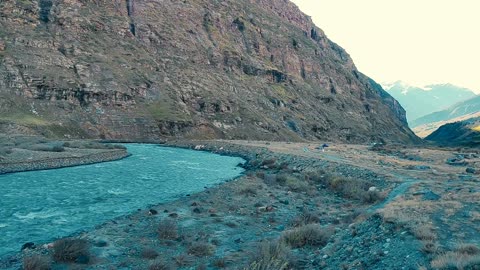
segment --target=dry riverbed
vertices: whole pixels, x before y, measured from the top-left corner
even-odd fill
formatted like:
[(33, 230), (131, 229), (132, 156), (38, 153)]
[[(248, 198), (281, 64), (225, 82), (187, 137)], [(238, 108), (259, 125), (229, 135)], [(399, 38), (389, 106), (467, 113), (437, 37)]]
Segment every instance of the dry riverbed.
[[(399, 146), (332, 145), (324, 152), (314, 149), (319, 144), (250, 142), (244, 141), (216, 141), (212, 142), (177, 142), (172, 145), (244, 157), (248, 161), (244, 166), (248, 171), (243, 177), (172, 202), (149, 207), (99, 226), (95, 230), (32, 249), (27, 249), (3, 265), (24, 261), (25, 269), (90, 269), (324, 269), (478, 269), (480, 262), (480, 190), (477, 172), (480, 168), (479, 155), (467, 149), (444, 149), (406, 148)], [(27, 268), (33, 265), (46, 268)]]

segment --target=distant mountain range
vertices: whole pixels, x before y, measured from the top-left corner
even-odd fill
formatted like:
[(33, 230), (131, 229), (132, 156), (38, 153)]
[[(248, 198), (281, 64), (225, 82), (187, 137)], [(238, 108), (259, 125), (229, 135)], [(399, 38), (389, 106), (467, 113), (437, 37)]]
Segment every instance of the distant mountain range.
[(428, 123), (423, 120), (418, 121), (417, 119), (430, 114), (447, 109), (457, 103), (458, 103), (477, 96), (472, 90), (450, 84), (434, 84), (423, 87), (413, 86), (401, 81), (388, 84), (383, 84), (384, 89), (396, 99), (403, 107), (407, 113), (407, 120), (410, 126), (413, 127), (423, 124)]
[(476, 96), (472, 98), (462, 102), (457, 103), (444, 110), (432, 113), (424, 116), (412, 121), (410, 121), (410, 125), (412, 128), (420, 126), (426, 124), (433, 123), (441, 121), (445, 121), (453, 119), (471, 114), (480, 112), (480, 96)]

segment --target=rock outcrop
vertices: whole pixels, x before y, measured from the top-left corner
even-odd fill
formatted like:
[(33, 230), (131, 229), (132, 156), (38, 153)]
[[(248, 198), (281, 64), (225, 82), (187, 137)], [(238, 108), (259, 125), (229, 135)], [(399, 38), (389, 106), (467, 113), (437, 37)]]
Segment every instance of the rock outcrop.
[(305, 138), (350, 141), (392, 140), (407, 142), (417, 139), (407, 126), (404, 109), (377, 84), (357, 70), (352, 60), (344, 50), (332, 41), (304, 14), (288, 0), (194, 0), (190, 1), (164, 0), (37, 0), (3, 0), (0, 4), (0, 131), (42, 133), (48, 136), (62, 136), (144, 140), (163, 137), (298, 140)]

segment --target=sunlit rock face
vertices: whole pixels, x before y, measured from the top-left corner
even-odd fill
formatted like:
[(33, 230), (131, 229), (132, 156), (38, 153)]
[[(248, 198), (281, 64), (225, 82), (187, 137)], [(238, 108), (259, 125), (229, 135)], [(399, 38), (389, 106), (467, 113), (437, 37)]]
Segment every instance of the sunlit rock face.
[(185, 1), (163, 0), (99, 0), (95, 1), (65, 0), (14, 1), (5, 0), (0, 3), (0, 111), (2, 118), (0, 130), (7, 132), (21, 131), (48, 135), (116, 139), (148, 139), (166, 137), (296, 140), (305, 139), (327, 139), (353, 142), (379, 140), (411, 141), (417, 139), (407, 127), (404, 109), (377, 84), (357, 70), (351, 58), (341, 47), (329, 40), (319, 28), (293, 4), (284, 0), (205, 0)]

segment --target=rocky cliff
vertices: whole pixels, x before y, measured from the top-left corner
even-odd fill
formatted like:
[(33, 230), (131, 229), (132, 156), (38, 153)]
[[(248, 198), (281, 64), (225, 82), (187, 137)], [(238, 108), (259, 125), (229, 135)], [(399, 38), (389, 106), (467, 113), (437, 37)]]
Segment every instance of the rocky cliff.
[(417, 139), (408, 128), (403, 108), (377, 84), (357, 70), (348, 54), (328, 38), (295, 5), (286, 0), (64, 0), (1, 0), (0, 6), (0, 132), (42, 133), (48, 136), (62, 136), (141, 140), (166, 137), (258, 139), (321, 139), (351, 141), (387, 140), (408, 141)]

